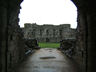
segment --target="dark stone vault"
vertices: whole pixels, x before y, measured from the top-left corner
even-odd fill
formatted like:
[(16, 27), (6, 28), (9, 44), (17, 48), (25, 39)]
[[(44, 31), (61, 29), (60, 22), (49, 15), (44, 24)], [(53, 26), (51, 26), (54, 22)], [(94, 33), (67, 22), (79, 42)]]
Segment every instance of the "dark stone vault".
[[(23, 44), (22, 34), (20, 28), (18, 24), (19, 19), (18, 16), (20, 9), (20, 3), (24, 0), (0, 0), (0, 72), (7, 72), (14, 68), (16, 64), (17, 66), (18, 64), (24, 57), (24, 48), (22, 44)], [(75, 55), (74, 59), (79, 65), (82, 70), (82, 72), (96, 72), (95, 66), (96, 64), (96, 49), (95, 51), (96, 45), (96, 38), (95, 34), (96, 36), (95, 30), (96, 32), (96, 2), (93, 0), (72, 0), (75, 5), (76, 5), (78, 13), (78, 17), (77, 21), (78, 23), (77, 32), (77, 36), (76, 53), (76, 57)], [(16, 62), (15, 60), (16, 58)]]

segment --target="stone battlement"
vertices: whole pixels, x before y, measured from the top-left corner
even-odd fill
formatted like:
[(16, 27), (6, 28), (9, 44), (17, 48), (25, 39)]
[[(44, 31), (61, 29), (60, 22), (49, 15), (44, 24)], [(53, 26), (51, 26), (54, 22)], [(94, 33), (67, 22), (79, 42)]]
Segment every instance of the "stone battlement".
[(24, 26), (24, 28), (28, 28), (36, 26), (37, 27), (38, 26), (39, 27), (43, 26), (41, 27), (51, 27), (49, 26), (54, 27), (61, 27), (70, 28), (70, 24), (62, 24), (58, 25), (48, 24), (39, 25), (35, 23), (30, 24), (32, 23), (25, 23)]

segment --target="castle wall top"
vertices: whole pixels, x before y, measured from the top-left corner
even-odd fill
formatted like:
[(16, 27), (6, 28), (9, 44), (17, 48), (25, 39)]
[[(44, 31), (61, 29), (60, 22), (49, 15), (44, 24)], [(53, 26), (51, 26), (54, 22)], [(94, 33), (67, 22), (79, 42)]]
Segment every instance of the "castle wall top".
[(61, 27), (66, 28), (70, 28), (70, 24), (62, 24), (58, 25), (48, 24), (39, 25), (35, 23), (30, 24), (32, 23), (25, 23), (24, 26), (24, 28), (28, 28), (37, 27)]

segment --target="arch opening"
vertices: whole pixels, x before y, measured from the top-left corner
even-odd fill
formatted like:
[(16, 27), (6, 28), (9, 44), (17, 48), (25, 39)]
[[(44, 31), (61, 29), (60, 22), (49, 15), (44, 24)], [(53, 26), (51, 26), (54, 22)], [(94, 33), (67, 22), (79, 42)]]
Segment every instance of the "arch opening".
[(59, 25), (62, 24), (71, 24), (71, 28), (76, 28), (77, 26), (77, 9), (75, 5), (74, 5), (72, 1), (68, 0), (51, 0), (53, 1), (49, 0), (44, 1), (46, 0), (39, 0), (41, 1), (37, 0), (25, 0), (21, 3), (21, 6), (22, 10), (21, 8), (19, 16), (20, 20), (19, 25), (22, 27), (24, 27), (24, 23), (36, 23), (40, 25), (47, 24)]
[[(91, 37), (90, 36), (94, 37), (93, 35), (90, 35), (88, 34), (89, 35), (89, 39), (88, 40), (86, 35), (87, 34), (87, 26), (85, 26), (85, 24), (90, 25), (91, 21), (93, 21), (92, 23), (94, 22), (94, 19), (90, 20), (91, 18), (90, 17), (91, 15), (89, 15), (90, 13), (87, 13), (87, 11), (84, 10), (84, 13), (83, 10), (80, 10), (78, 6), (78, 9), (79, 11), (78, 12), (79, 12), (79, 15), (78, 15), (79, 17), (78, 17), (79, 19), (78, 19), (79, 30), (78, 30), (80, 32), (81, 31), (82, 33), (79, 33), (83, 35), (81, 37), (79, 37), (82, 42), (80, 42), (80, 45), (82, 46), (83, 49), (79, 49), (79, 48), (77, 48), (77, 51), (79, 49), (80, 52), (78, 52), (78, 54), (81, 54), (77, 56), (80, 56), (80, 57), (82, 61), (84, 60), (85, 61), (84, 59), (86, 58), (82, 58), (86, 56), (84, 54), (86, 53), (83, 51), (84, 47), (85, 47), (86, 50), (86, 46), (89, 48), (89, 45), (88, 46), (84, 44), (88, 43), (86, 42), (86, 40), (89, 41), (90, 38), (90, 42), (92, 42)], [(9, 26), (12, 26), (12, 27), (9, 28), (9, 30), (11, 30), (12, 28), (15, 28), (13, 26), (15, 26), (18, 27), (18, 25), (17, 25), (18, 23), (17, 22), (18, 22), (18, 18), (17, 19), (18, 11), (19, 9), (17, 9), (17, 6), (15, 6), (15, 4), (10, 4), (10, 3), (16, 3), (16, 5), (19, 5), (19, 4), (17, 4), (18, 3), (13, 1), (9, 3), (10, 4), (9, 9), (10, 12), (8, 12), (10, 16), (9, 19), (8, 19), (9, 21), (8, 21), (8, 28)], [(10, 49), (10, 46), (11, 46), (12, 49), (14, 47), (15, 51), (19, 48), (15, 49), (16, 47), (14, 47), (14, 46), (16, 46), (16, 45), (18, 46), (18, 44), (15, 44), (19, 42), (19, 40), (21, 38), (22, 35), (20, 37), (18, 33), (17, 32), (15, 36), (18, 35), (19, 36), (19, 38), (17, 37), (16, 38), (9, 36), (9, 39), (11, 40), (11, 42), (9, 40), (8, 45), (9, 46), (7, 50), (9, 51), (7, 53), (12, 50)], [(4, 36), (3, 39), (0, 40), (3, 40), (3, 44), (4, 44), (4, 40), (5, 42), (7, 41), (5, 40), (6, 38), (4, 38), (6, 34), (5, 33), (6, 33), (6, 27), (7, 25), (5, 25), (6, 23), (4, 22), (4, 27), (1, 28), (3, 30), (1, 32), (3, 37)], [(4, 48), (2, 49), (2, 48), (0, 48), (0, 52), (2, 50), (4, 51), (4, 53), (0, 54), (2, 56), (2, 54), (3, 54), (3, 56), (7, 56), (8, 55), (8, 59), (10, 59), (13, 60), (13, 58), (12, 59), (10, 54), (5, 55), (6, 54), (5, 52), (6, 52), (6, 48), (3, 46)], [(18, 39), (18, 41), (14, 42), (14, 46), (13, 45), (11, 45), (12, 44), (12, 42), (14, 39)], [(19, 58), (21, 59), (21, 57), (23, 57), (23, 53), (21, 57), (19, 56), (19, 58), (18, 58), (18, 56), (17, 57), (18, 60), (15, 61), (17, 63), (19, 61)], [(3, 61), (2, 61), (4, 59), (7, 62), (5, 59), (6, 57), (5, 58), (1, 58), (2, 60), (0, 60), (1, 62), (2, 63)], [(1, 11), (4, 11), (4, 13), (3, 14), (6, 15), (6, 12), (5, 12), (6, 10), (5, 10), (5, 7), (4, 10)], [(83, 31), (81, 28), (81, 27), (86, 30), (84, 32), (82, 32)], [(3, 16), (1, 15), (2, 17), (4, 17), (4, 19), (6, 19), (6, 16)], [(9, 34), (11, 34), (13, 36), (11, 31), (9, 31)], [(12, 55), (15, 55), (16, 52), (12, 52), (13, 54)], [(4, 66), (7, 65), (4, 63), (4, 64), (2, 64), (4, 68)], [(88, 26), (88, 28), (90, 32), (90, 27)], [(84, 62), (81, 63), (83, 68), (84, 67), (82, 63), (84, 63)], [(89, 23), (86, 23), (89, 20), (90, 22)], [(15, 32), (16, 32), (15, 30), (13, 31), (15, 35)], [(12, 63), (8, 61), (8, 65), (9, 63)], [(92, 31), (95, 28), (91, 29)], [(16, 7), (16, 10), (15, 10), (15, 7)], [(95, 14), (94, 12), (91, 12)], [(21, 55), (21, 54), (18, 54), (18, 55)], [(84, 6), (86, 8), (86, 6)], [(11, 12), (10, 10), (12, 10)], [(88, 17), (86, 17), (88, 15)], [(5, 49), (5, 50), (3, 50), (3, 49)], [(21, 51), (22, 51), (22, 48)], [(20, 53), (20, 52), (17, 52)], [(90, 55), (90, 52), (89, 52)], [(86, 5), (86, 3), (85, 4)], [(14, 15), (16, 15), (14, 16)], [(87, 18), (89, 18), (87, 19)], [(85, 20), (83, 21), (83, 20)], [(13, 25), (13, 24), (15, 24)], [(5, 45), (7, 45), (5, 44)], [(93, 48), (95, 48), (93, 47)], [(90, 56), (89, 57), (90, 58)], [(13, 7), (14, 7), (14, 8)], [(17, 13), (16, 12), (17, 12)], [(4, 20), (5, 21), (5, 20)], [(11, 21), (12, 20), (12, 21)], [(3, 21), (2, 21), (3, 22)], [(5, 32), (5, 33), (4, 32)], [(85, 38), (84, 38), (85, 37)], [(84, 39), (83, 39), (84, 38)], [(82, 40), (83, 39), (83, 40)], [(93, 40), (94, 41), (94, 40)], [(10, 45), (9, 45), (10, 44)], [(80, 47), (81, 48), (81, 47)], [(92, 54), (91, 54), (92, 55)], [(13, 56), (12, 56), (13, 57)], [(90, 60), (89, 60), (90, 61)], [(5, 64), (5, 65), (4, 64)], [(85, 64), (86, 65), (86, 64)], [(90, 65), (90, 64), (89, 64)], [(2, 67), (2, 66), (1, 66)], [(10, 66), (9, 66), (10, 67)], [(5, 71), (5, 70), (4, 71)]]

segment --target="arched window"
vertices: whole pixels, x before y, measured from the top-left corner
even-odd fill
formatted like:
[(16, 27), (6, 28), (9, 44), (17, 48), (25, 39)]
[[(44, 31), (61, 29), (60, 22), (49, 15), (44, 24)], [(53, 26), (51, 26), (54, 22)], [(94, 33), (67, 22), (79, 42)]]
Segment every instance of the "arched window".
[(60, 37), (62, 38), (62, 30), (59, 30)]
[(55, 37), (55, 29), (53, 29), (53, 37)]
[(49, 30), (46, 30), (46, 34), (48, 37), (49, 33)]
[(40, 36), (42, 36), (42, 30), (40, 28)]
[(35, 31), (37, 30), (33, 29), (32, 32), (32, 36), (35, 37)]

